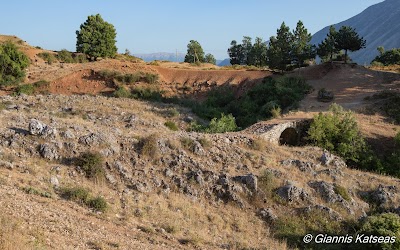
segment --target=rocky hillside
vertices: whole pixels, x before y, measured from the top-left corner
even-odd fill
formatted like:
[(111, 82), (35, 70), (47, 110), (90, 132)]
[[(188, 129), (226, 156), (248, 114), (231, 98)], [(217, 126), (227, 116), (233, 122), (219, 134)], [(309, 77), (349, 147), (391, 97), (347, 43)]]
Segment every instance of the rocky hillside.
[[(386, 0), (381, 3), (371, 6), (361, 13), (349, 19), (334, 25), (338, 31), (342, 25), (354, 27), (359, 34), (365, 38), (367, 42), (367, 48), (350, 54), (350, 57), (359, 64), (368, 64), (378, 55), (377, 46), (383, 46), (387, 50), (400, 47), (400, 33), (398, 32), (400, 29), (400, 1), (396, 0)], [(328, 26), (314, 34), (311, 43), (314, 44), (318, 44), (325, 39), (326, 35), (329, 31), (329, 26)]]
[[(286, 249), (287, 229), (302, 234), (301, 230), (284, 227), (295, 220), (300, 228), (305, 222), (301, 219), (312, 218), (322, 225), (338, 225), (342, 222), (360, 218), (378, 207), (382, 211), (399, 212), (398, 179), (349, 169), (343, 160), (319, 148), (277, 146), (264, 141), (259, 135), (246, 132), (207, 134), (186, 132), (182, 129), (194, 118), (187, 110), (172, 105), (140, 102), (130, 99), (117, 99), (104, 97), (48, 95), (27, 96), (22, 95), (18, 97), (4, 96), (0, 98), (0, 195), (1, 249), (47, 248), (52, 249), (232, 249)], [(177, 124), (179, 130), (174, 132), (165, 125), (167, 121)]]

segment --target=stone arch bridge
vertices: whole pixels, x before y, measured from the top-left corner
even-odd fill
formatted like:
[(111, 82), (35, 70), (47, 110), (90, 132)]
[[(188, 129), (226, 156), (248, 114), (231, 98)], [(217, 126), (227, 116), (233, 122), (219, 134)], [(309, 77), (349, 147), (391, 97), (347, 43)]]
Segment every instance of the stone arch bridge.
[(304, 139), (307, 135), (307, 130), (308, 130), (313, 119), (301, 119), (297, 120), (290, 120), (278, 122), (276, 120), (269, 122), (264, 123), (262, 122), (256, 124), (245, 130), (248, 132), (259, 135), (259, 136), (267, 141), (277, 144), (281, 145), (298, 146), (304, 144)]

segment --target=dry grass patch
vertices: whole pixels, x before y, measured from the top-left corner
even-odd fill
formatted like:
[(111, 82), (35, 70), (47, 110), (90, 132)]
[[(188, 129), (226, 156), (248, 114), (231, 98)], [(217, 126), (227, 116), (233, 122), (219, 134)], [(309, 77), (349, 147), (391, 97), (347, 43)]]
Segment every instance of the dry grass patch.
[(161, 228), (179, 240), (181, 244), (203, 248), (220, 246), (222, 244), (228, 244), (234, 248), (233, 246), (241, 246), (249, 248), (253, 248), (270, 245), (275, 247), (275, 249), (286, 249), (286, 245), (271, 238), (268, 230), (265, 226), (264, 222), (257, 218), (253, 213), (249, 213), (234, 206), (211, 206), (201, 201), (192, 201), (186, 196), (182, 194), (171, 193), (167, 198), (161, 195), (152, 194), (140, 200), (132, 210), (134, 214), (140, 214), (137, 219), (146, 224), (145, 228)]

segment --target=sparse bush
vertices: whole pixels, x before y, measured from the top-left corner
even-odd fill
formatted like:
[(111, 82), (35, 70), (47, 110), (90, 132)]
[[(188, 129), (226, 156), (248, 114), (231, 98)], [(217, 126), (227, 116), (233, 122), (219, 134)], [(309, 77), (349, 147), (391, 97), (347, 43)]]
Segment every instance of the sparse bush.
[(145, 82), (149, 83), (150, 84), (154, 84), (158, 82), (159, 78), (160, 77), (156, 74), (146, 73), (145, 74), (143, 77)]
[(136, 99), (150, 100), (153, 101), (162, 101), (163, 97), (162, 98), (162, 93), (160, 90), (151, 88), (144, 88), (138, 87), (132, 89), (132, 97)]
[(32, 194), (47, 198), (52, 198), (52, 197), (51, 193), (45, 191), (41, 191), (32, 187), (25, 187), (21, 189), (26, 192), (28, 194)]
[(329, 91), (324, 88), (323, 88), (318, 91), (318, 95), (317, 97), (318, 101), (323, 102), (329, 102), (333, 101), (334, 97), (334, 95), (332, 91)]
[(347, 190), (347, 189), (342, 186), (338, 185), (335, 185), (334, 188), (335, 193), (339, 195), (344, 199), (347, 201), (351, 201), (351, 198)]
[(7, 42), (0, 45), (0, 85), (13, 84), (18, 82), (22, 80), (25, 76), (25, 69), (29, 66), (30, 62), (29, 58), (22, 52), (11, 42)]
[(57, 57), (60, 62), (69, 63), (74, 63), (75, 61), (73, 57), (72, 56), (71, 52), (68, 51), (64, 49), (62, 50), (57, 53)]
[(179, 129), (177, 125), (173, 122), (172, 121), (168, 121), (163, 124), (171, 130), (174, 131), (178, 131)]
[(277, 118), (281, 117), (281, 111), (282, 111), (280, 107), (278, 106), (279, 107), (275, 107), (270, 110), (271, 114), (273, 118)]
[(64, 199), (71, 200), (81, 204), (86, 204), (89, 200), (90, 194), (88, 190), (84, 188), (80, 187), (69, 187), (67, 188), (61, 188), (60, 191), (61, 194)]
[(157, 136), (154, 134), (144, 138), (140, 141), (141, 147), (141, 154), (143, 155), (154, 159), (154, 158), (158, 157), (159, 153), (159, 150)]
[(183, 147), (188, 150), (193, 151), (193, 149), (195, 142), (194, 140), (188, 137), (183, 137), (185, 138), (181, 138), (181, 140), (180, 140)]
[(49, 92), (50, 83), (48, 81), (42, 80), (34, 83), (33, 82), (34, 92), (35, 93), (44, 94), (48, 94)]
[(89, 191), (87, 189), (80, 187), (66, 187), (60, 189), (60, 193), (63, 198), (69, 200), (76, 202), (82, 205), (84, 205), (95, 210), (95, 211), (104, 212), (106, 211), (108, 207), (108, 203), (107, 202), (103, 197), (99, 196), (92, 198)]
[(130, 98), (132, 96), (130, 92), (125, 88), (123, 86), (119, 86), (112, 94), (113, 97), (120, 98)]
[(56, 62), (57, 62), (57, 58), (54, 54), (47, 52), (42, 52), (37, 55), (50, 65)]
[(204, 138), (199, 138), (198, 140), (202, 147), (204, 148), (208, 148), (212, 145), (210, 141), (207, 139), (203, 137)]
[(259, 187), (267, 196), (272, 197), (273, 195), (273, 190), (277, 188), (278, 186), (277, 180), (272, 172), (266, 170), (258, 177)]
[(387, 116), (395, 120), (396, 123), (400, 124), (400, 94), (396, 92), (392, 91), (384, 91), (377, 93), (370, 97), (369, 99), (374, 100), (380, 100), (380, 104), (379, 105), (381, 109)]
[[(340, 221), (332, 220), (326, 212), (317, 210), (312, 210), (312, 211), (294, 215), (286, 215), (279, 217), (277, 221), (274, 223), (273, 228), (274, 233), (277, 238), (284, 239), (286, 240), (290, 247), (304, 249), (302, 248), (313, 249), (326, 249), (326, 245), (319, 245), (311, 243), (306, 245), (303, 241), (303, 237), (308, 234), (316, 235), (322, 233), (330, 235), (346, 235), (345, 229), (342, 225)], [(337, 248), (340, 249), (340, 244)]]
[(99, 196), (97, 196), (97, 197), (89, 199), (86, 204), (89, 207), (95, 210), (95, 211), (104, 212), (106, 211), (108, 206), (107, 202), (103, 197)]
[(165, 111), (165, 115), (168, 117), (175, 117), (180, 115), (179, 111), (175, 108), (169, 108), (169, 109)]
[(85, 152), (80, 155), (76, 160), (76, 164), (81, 167), (81, 168), (85, 173), (88, 178), (100, 179), (104, 178), (103, 158), (99, 153), (95, 152)]
[(78, 63), (83, 63), (88, 62), (88, 59), (86, 55), (81, 53), (74, 54), (74, 58), (73, 56), (75, 62)]
[(132, 73), (126, 74), (121, 73), (116, 71), (104, 70), (100, 70), (102, 71), (97, 72), (99, 76), (105, 78), (109, 80), (113, 80), (117, 81), (121, 83), (128, 84), (139, 82), (143, 82), (147, 83), (152, 84), (156, 83), (160, 77), (156, 74), (148, 73), (140, 72), (140, 71), (133, 74)]
[(249, 145), (251, 149), (259, 151), (262, 151), (266, 149), (266, 144), (265, 140), (264, 140), (260, 138), (256, 138), (258, 139), (253, 139), (250, 144), (251, 145)]
[(14, 93), (16, 95), (26, 94), (27, 95), (32, 95), (34, 93), (35, 89), (33, 85), (31, 84), (22, 84), (24, 85), (19, 85), (19, 86), (15, 88)]

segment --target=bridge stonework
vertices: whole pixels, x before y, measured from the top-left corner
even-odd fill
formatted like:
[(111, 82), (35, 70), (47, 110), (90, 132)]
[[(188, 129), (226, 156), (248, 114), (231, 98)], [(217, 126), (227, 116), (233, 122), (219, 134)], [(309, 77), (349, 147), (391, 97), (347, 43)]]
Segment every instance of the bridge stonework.
[(304, 138), (307, 134), (307, 130), (309, 129), (312, 119), (306, 119), (304, 120), (296, 120), (279, 123), (271, 124), (257, 124), (257, 126), (252, 128), (252, 133), (258, 134), (262, 138), (266, 140), (275, 144), (279, 144), (283, 145), (286, 144), (292, 146), (296, 146), (301, 144)]

